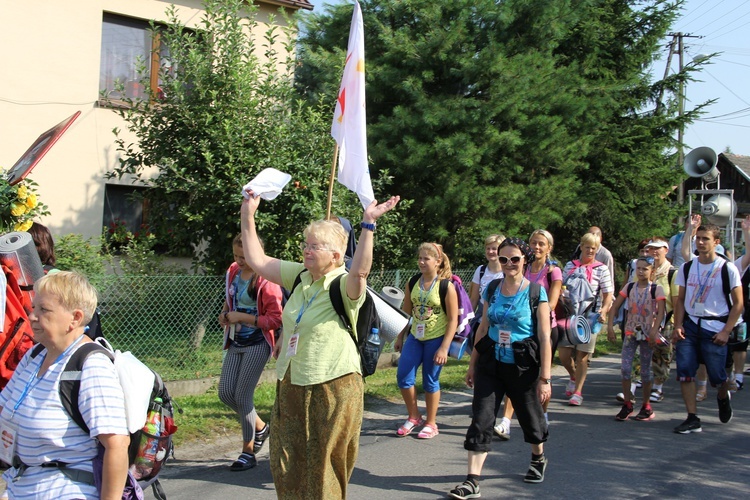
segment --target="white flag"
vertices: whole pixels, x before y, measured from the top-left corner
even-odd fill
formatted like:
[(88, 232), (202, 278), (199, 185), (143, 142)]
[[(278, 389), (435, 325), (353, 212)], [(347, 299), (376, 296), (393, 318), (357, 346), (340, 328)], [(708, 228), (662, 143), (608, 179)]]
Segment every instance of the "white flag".
[(337, 99), (331, 130), (331, 134), (339, 146), (338, 181), (356, 193), (365, 209), (374, 199), (368, 164), (366, 134), (364, 36), (361, 11), (359, 3), (355, 2), (348, 43), (347, 56), (342, 80)]

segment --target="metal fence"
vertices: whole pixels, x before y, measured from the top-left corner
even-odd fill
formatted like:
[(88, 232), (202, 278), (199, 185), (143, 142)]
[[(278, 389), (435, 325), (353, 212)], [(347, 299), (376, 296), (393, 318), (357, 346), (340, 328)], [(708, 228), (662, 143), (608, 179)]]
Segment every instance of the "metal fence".
[[(218, 375), (221, 369), (223, 333), (218, 323), (218, 316), (223, 306), (224, 296), (224, 276), (186, 276), (100, 276), (93, 280), (99, 292), (99, 306), (103, 332), (116, 349), (130, 351), (150, 367), (161, 374), (165, 380), (184, 380)], [(409, 278), (415, 274), (417, 270), (385, 270), (372, 272), (367, 283), (378, 292), (385, 286), (394, 286), (403, 289)], [(468, 289), (473, 270), (453, 271), (459, 275)]]

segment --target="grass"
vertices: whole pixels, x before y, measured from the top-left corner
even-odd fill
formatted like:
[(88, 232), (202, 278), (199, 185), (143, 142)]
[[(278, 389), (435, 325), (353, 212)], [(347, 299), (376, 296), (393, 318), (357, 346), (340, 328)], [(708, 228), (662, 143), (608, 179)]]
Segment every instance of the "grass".
[[(174, 398), (184, 414), (175, 413), (175, 420), (180, 430), (174, 435), (175, 445), (200, 442), (209, 442), (218, 436), (237, 436), (239, 442), (241, 431), (241, 427), (237, 414), (219, 400), (216, 386), (203, 395)], [(401, 395), (396, 383), (396, 367), (380, 369), (366, 379), (365, 390), (365, 408), (369, 408), (384, 400), (394, 402), (401, 402)], [(464, 378), (468, 364), (468, 356), (461, 360), (450, 359), (442, 371), (440, 379), (441, 387), (446, 390), (457, 390), (465, 388)], [(256, 388), (255, 395), (256, 410), (263, 420), (269, 420), (275, 396), (275, 383), (263, 383)], [(595, 357), (620, 352), (620, 342), (611, 343), (606, 340), (606, 336), (600, 335), (596, 345)], [(417, 377), (417, 392), (422, 392), (421, 377)], [(554, 361), (559, 364), (559, 358)]]

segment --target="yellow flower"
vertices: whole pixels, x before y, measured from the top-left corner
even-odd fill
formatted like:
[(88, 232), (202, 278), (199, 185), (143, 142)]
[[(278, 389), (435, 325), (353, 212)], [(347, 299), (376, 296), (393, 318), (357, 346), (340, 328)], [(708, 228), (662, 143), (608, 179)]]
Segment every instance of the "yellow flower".
[(11, 209), (10, 211), (12, 216), (17, 217), (18, 217), (27, 212), (26, 207), (23, 203), (13, 202), (11, 205)]
[(19, 199), (24, 199), (26, 198), (28, 194), (28, 190), (26, 186), (27, 185), (22, 184), (18, 187), (17, 191), (17, 195)]
[(14, 229), (16, 231), (28, 231), (34, 222), (30, 219), (23, 222), (17, 223), (15, 224)]
[(37, 205), (37, 198), (35, 194), (34, 193), (30, 193), (27, 197), (25, 201), (25, 205), (29, 210), (34, 209)]

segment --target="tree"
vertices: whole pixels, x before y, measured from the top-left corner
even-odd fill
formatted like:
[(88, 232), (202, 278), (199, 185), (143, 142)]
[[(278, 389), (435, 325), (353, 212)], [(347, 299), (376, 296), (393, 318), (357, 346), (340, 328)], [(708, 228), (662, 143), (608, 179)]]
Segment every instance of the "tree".
[[(407, 213), (409, 240), (435, 239), (443, 243), (457, 264), (480, 261), (483, 237), (492, 231), (524, 236), (537, 227), (546, 227), (559, 237), (558, 253), (565, 256), (591, 224), (603, 226), (608, 242), (629, 252), (633, 242), (653, 234), (668, 234), (673, 211), (668, 195), (681, 177), (669, 153), (674, 146), (673, 133), (680, 124), (673, 99), (655, 111), (660, 91), (673, 92), (697, 67), (654, 83), (648, 69), (659, 55), (660, 41), (677, 15), (679, 5), (663, 1), (600, 0), (541, 2), (530, 0), (363, 0), (367, 62), (368, 136), (374, 169), (387, 168), (403, 198), (416, 200)], [(351, 6), (339, 6), (309, 17), (301, 41), (301, 64), (297, 71), (297, 88), (313, 102), (327, 101), (336, 89), (334, 63), (342, 53), (341, 37), (351, 15)], [(685, 113), (684, 123), (694, 119), (701, 108)]]
[[(288, 17), (285, 27), (275, 26), (273, 17), (262, 40), (255, 40), (251, 29), (257, 26), (256, 8), (241, 0), (205, 0), (205, 13), (197, 30), (189, 30), (179, 23), (175, 6), (167, 8), (167, 26), (151, 26), (169, 52), (160, 69), (160, 88), (140, 100), (127, 100), (128, 107), (116, 109), (138, 141), (128, 144), (119, 130), (115, 131), (120, 163), (110, 175), (117, 177), (131, 176), (152, 188), (147, 194), (153, 216), (149, 223), (160, 241), (179, 246), (189, 242), (201, 248), (196, 260), (211, 272), (221, 273), (231, 259), (231, 240), (239, 230), (239, 210), (242, 186), (263, 169), (270, 167), (292, 174), (292, 183), (280, 197), (262, 206), (257, 224), (271, 255), (297, 261), (302, 230), (311, 220), (324, 217), (333, 144), (329, 134), (331, 114), (327, 105), (308, 105), (294, 94), (292, 83), (296, 26)], [(337, 185), (333, 202), (333, 212), (357, 220), (361, 215), (361, 207), (353, 194)], [(379, 238), (377, 258), (388, 259), (400, 252), (390, 243), (392, 236)], [(388, 183), (387, 170), (373, 180), (376, 193), (383, 193)], [(399, 214), (393, 214), (389, 219), (398, 220)]]

